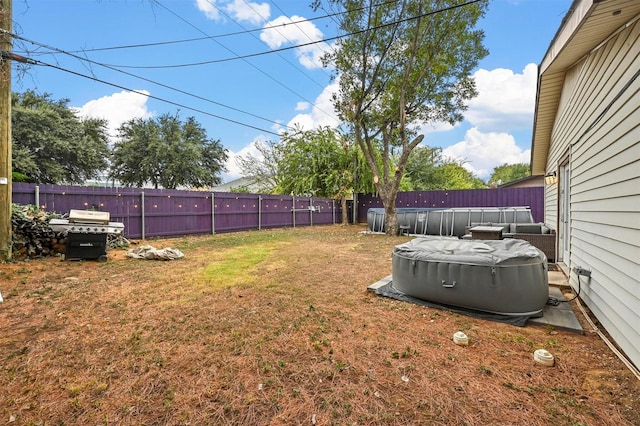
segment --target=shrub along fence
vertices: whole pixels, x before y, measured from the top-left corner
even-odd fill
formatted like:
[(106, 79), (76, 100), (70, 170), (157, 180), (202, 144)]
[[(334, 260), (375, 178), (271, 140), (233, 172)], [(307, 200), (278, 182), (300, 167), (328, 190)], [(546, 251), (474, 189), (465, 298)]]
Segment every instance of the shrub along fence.
[(13, 203), (35, 205), (46, 211), (66, 214), (72, 209), (105, 211), (110, 213), (111, 222), (121, 222), (125, 225), (124, 234), (127, 238), (143, 238), (177, 236), (191, 234), (220, 233), (245, 230), (333, 224), (342, 219), (340, 202), (331, 199), (275, 195), (153, 189), (92, 187), (13, 183)]

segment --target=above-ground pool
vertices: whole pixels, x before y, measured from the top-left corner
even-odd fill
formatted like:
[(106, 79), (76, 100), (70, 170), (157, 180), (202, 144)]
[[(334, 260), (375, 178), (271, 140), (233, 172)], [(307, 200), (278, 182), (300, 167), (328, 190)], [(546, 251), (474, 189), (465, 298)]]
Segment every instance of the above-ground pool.
[(547, 260), (544, 253), (526, 241), (516, 239), (496, 240), (463, 240), (435, 237), (420, 237), (395, 247), (392, 253), (392, 288), (411, 297), (440, 304), (454, 306), (502, 315), (540, 317), (548, 299), (548, 289)]
[[(422, 235), (455, 236), (460, 237), (465, 234), (465, 227), (477, 222), (508, 223), (534, 223), (533, 217), (529, 207), (480, 207), (472, 208), (396, 208), (398, 224), (407, 234)], [(370, 208), (367, 213), (367, 221), (369, 232), (385, 232), (385, 208)]]

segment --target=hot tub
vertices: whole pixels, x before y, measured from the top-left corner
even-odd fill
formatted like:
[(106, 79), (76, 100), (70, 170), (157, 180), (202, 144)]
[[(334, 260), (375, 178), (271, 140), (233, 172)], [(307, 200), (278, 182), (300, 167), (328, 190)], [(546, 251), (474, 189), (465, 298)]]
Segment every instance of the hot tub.
[(539, 317), (548, 299), (548, 286), (547, 259), (543, 252), (524, 240), (513, 239), (499, 240), (464, 240), (435, 237), (417, 238), (395, 247), (392, 253), (392, 286), (395, 290), (412, 297), (436, 303), (503, 315)]

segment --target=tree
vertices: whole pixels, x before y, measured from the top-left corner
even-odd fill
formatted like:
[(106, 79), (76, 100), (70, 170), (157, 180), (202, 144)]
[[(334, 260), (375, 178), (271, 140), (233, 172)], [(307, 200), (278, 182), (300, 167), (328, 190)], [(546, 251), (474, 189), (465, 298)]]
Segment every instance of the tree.
[[(236, 157), (236, 163), (241, 170), (240, 174), (244, 177), (250, 179), (252, 186), (262, 184), (266, 193), (291, 193), (285, 189), (291, 185), (280, 181), (286, 176), (278, 170), (282, 167), (288, 167), (286, 162), (295, 157), (291, 155), (285, 160), (286, 148), (282, 141), (278, 142), (267, 141), (265, 142), (255, 142), (253, 145), (258, 152), (257, 154), (250, 153)], [(320, 134), (326, 132), (332, 132), (336, 138), (341, 137), (342, 149), (348, 149), (353, 156), (352, 160), (353, 164), (349, 164), (348, 169), (354, 176), (353, 191), (370, 193), (376, 190), (371, 183), (371, 173), (361, 152), (353, 145), (346, 146), (348, 143), (337, 129), (324, 128), (311, 131), (297, 130), (291, 133), (283, 133), (283, 139), (305, 140), (312, 144), (316, 142), (325, 140)], [(319, 187), (307, 191), (304, 193), (319, 193), (324, 191)], [(304, 162), (310, 158), (299, 158)], [(360, 175), (363, 179), (357, 179)], [(309, 147), (305, 149), (314, 150)]]
[(441, 182), (440, 189), (477, 189), (486, 188), (485, 183), (480, 179), (474, 176), (471, 172), (464, 168), (462, 164), (454, 161), (448, 161), (441, 165), (437, 169), (437, 179)]
[(12, 153), (13, 171), (16, 176), (24, 176), (24, 179), (32, 182), (57, 184), (62, 183), (82, 183), (88, 179), (96, 178), (108, 167), (107, 159), (109, 154), (107, 124), (106, 120), (94, 119), (80, 119), (67, 105), (69, 101), (65, 99), (53, 101), (50, 94), (39, 95), (32, 91), (28, 91), (22, 94), (13, 94), (12, 99)]
[(274, 193), (278, 187), (278, 175), (277, 173), (280, 153), (277, 142), (267, 141), (263, 142), (257, 141), (252, 144), (259, 153), (255, 154), (250, 153), (236, 157), (236, 163), (240, 169), (242, 176), (250, 180), (252, 185), (256, 185), (260, 188), (260, 192), (269, 193)]
[(283, 134), (282, 139), (279, 143), (270, 142), (258, 142), (254, 145), (259, 154), (255, 155), (250, 153), (237, 158), (236, 162), (241, 169), (242, 176), (251, 179), (252, 185), (262, 185), (269, 189), (263, 192), (286, 194), (306, 194), (321, 197), (341, 197), (343, 216), (343, 223), (347, 221), (346, 197), (352, 192), (373, 192), (375, 189), (372, 184), (371, 172), (360, 150), (335, 128), (323, 127), (318, 129), (307, 131), (299, 129)]
[(119, 129), (119, 139), (114, 145), (110, 178), (116, 179), (126, 186), (137, 186), (142, 187), (146, 184), (151, 184), (155, 188), (161, 187), (173, 190), (181, 186), (192, 188), (214, 186), (221, 182), (220, 173), (226, 170), (224, 165), (228, 157), (227, 151), (218, 140), (211, 140), (207, 138), (206, 132), (192, 116), (182, 123), (178, 115), (165, 114), (156, 119), (133, 119), (123, 124)]
[(405, 169), (406, 174), (413, 190), (421, 190), (472, 189), (485, 188), (486, 186), (483, 181), (475, 176), (463, 167), (463, 163), (447, 159), (442, 159), (442, 148), (433, 148), (426, 146), (418, 146), (413, 150), (408, 159)]
[(412, 189), (420, 191), (441, 189), (442, 182), (436, 177), (436, 173), (439, 163), (441, 163), (441, 148), (433, 148), (426, 146), (417, 146), (411, 153), (408, 158), (405, 168), (405, 174), (410, 182)]
[(333, 197), (340, 196), (351, 189), (353, 180), (351, 170), (353, 155), (349, 146), (334, 129), (327, 127), (323, 127), (307, 131), (300, 130), (284, 134), (278, 148), (280, 152), (278, 167), (279, 185), (282, 193), (293, 193), (299, 195), (303, 194), (321, 197)]
[[(385, 208), (386, 233), (394, 235), (398, 232), (395, 202), (409, 154), (425, 137), (417, 134), (419, 126), (431, 122), (447, 122), (453, 124), (462, 120), (462, 113), (466, 108), (465, 102), (476, 95), (475, 84), (469, 74), (487, 53), (482, 44), (483, 32), (472, 29), (487, 8), (487, 2), (460, 5), (456, 0), (402, 0), (394, 2), (343, 0), (328, 0), (344, 9), (339, 28), (346, 34), (324, 58), (325, 63), (332, 63), (339, 83), (339, 92), (334, 97), (334, 107), (361, 149), (373, 174), (373, 180)], [(393, 150), (399, 150), (396, 165), (392, 164)]]
[(514, 181), (522, 178), (530, 176), (530, 165), (526, 163), (508, 164), (506, 163), (502, 165), (495, 168), (488, 182), (491, 184), (499, 185)]
[(278, 148), (280, 152), (277, 172), (279, 179), (279, 186), (282, 193), (290, 193), (321, 197), (340, 198), (342, 206), (343, 218), (343, 223), (347, 222), (346, 198), (353, 189), (354, 182), (353, 163), (355, 152), (352, 145), (336, 130), (329, 127), (323, 127), (307, 131), (298, 130), (290, 133), (285, 133)]

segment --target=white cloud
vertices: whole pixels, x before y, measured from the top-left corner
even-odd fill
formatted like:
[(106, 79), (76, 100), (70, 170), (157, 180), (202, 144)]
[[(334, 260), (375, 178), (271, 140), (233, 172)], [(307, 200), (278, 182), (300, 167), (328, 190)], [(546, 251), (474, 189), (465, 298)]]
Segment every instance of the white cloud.
[[(207, 19), (215, 21), (223, 21), (225, 13), (233, 19), (239, 22), (244, 22), (258, 25), (270, 18), (270, 5), (267, 3), (257, 3), (244, 0), (228, 0), (224, 1), (218, 0), (196, 0), (195, 2), (197, 9), (203, 12)], [(224, 10), (223, 14), (220, 10)]]
[(284, 128), (282, 124), (281, 120), (275, 120), (273, 124), (270, 127), (272, 131), (279, 134), (284, 131)]
[(277, 49), (287, 45), (299, 45), (313, 43), (308, 45), (296, 48), (296, 53), (301, 64), (308, 69), (316, 69), (322, 67), (321, 58), (325, 51), (330, 48), (329, 44), (323, 42), (319, 43), (315, 43), (323, 39), (323, 34), (314, 24), (302, 17), (295, 16), (289, 17), (281, 16), (265, 24), (265, 28), (260, 35), (260, 39), (264, 42), (272, 49)]
[[(478, 96), (469, 102), (469, 108), (464, 117), (466, 122), (484, 132), (505, 133), (517, 130), (531, 130), (533, 126), (533, 119), (537, 81), (537, 66), (531, 63), (526, 66), (520, 75), (508, 69), (479, 70), (473, 75), (478, 91)], [(427, 135), (431, 133), (443, 133), (459, 127), (461, 123), (452, 126), (444, 121), (435, 123), (429, 123), (419, 126), (419, 133)]]
[(451, 131), (460, 124), (453, 126), (446, 122), (436, 122), (434, 123), (429, 123), (419, 126), (417, 133), (422, 134), (426, 137), (430, 134), (434, 133)]
[(477, 128), (472, 128), (466, 132), (464, 140), (443, 149), (443, 156), (456, 160), (465, 162), (464, 167), (479, 177), (486, 180), (491, 174), (494, 168), (503, 164), (530, 163), (530, 149), (523, 150), (516, 144), (512, 135), (505, 133), (483, 133)]
[(240, 168), (237, 163), (237, 158), (240, 156), (246, 156), (249, 154), (256, 158), (260, 158), (263, 156), (256, 147), (256, 143), (262, 143), (268, 140), (263, 134), (255, 138), (251, 143), (237, 152), (228, 151), (228, 158), (226, 164), (227, 172), (222, 175), (223, 181), (228, 182), (232, 180), (240, 178), (242, 176)]
[(219, 9), (215, 6), (216, 0), (196, 0), (196, 6), (199, 10), (203, 12), (208, 19), (216, 21), (221, 19)]
[(244, 0), (234, 0), (227, 4), (225, 8), (228, 13), (234, 17), (237, 21), (246, 22), (257, 25), (262, 23), (270, 18), (270, 5), (267, 3), (258, 3), (248, 2)]
[(292, 127), (298, 126), (306, 130), (310, 130), (322, 126), (328, 126), (335, 127), (339, 125), (339, 121), (338, 119), (332, 103), (332, 97), (333, 93), (338, 91), (338, 85), (337, 80), (325, 88), (315, 101), (311, 110), (309, 113), (302, 114), (298, 114), (286, 124), (287, 126)]
[(478, 96), (469, 102), (469, 109), (465, 114), (465, 118), (474, 126), (486, 131), (508, 131), (516, 129), (528, 129), (532, 127), (537, 79), (537, 66), (532, 63), (526, 66), (521, 74), (516, 74), (512, 70), (499, 68), (490, 71), (482, 69), (475, 72), (473, 76), (478, 90)]
[(308, 102), (298, 102), (296, 105), (295, 110), (298, 111), (304, 111), (308, 109), (310, 105)]
[[(466, 121), (474, 127), (468, 130), (460, 141), (451, 145), (444, 143), (443, 155), (464, 163), (464, 167), (482, 179), (488, 179), (494, 168), (503, 164), (526, 163), (530, 162), (530, 149), (524, 149), (517, 145), (514, 137), (511, 133), (517, 130), (531, 130), (532, 124), (537, 74), (536, 64), (529, 64), (520, 75), (508, 69), (480, 70), (474, 74), (480, 96), (471, 102)], [(300, 112), (286, 124), (290, 127), (297, 126), (307, 130), (325, 126), (338, 126), (339, 122), (332, 103), (332, 95), (338, 91), (338, 79), (325, 88), (312, 105), (302, 101), (295, 105), (295, 111)], [(437, 139), (450, 138), (446, 133), (456, 129), (461, 132), (460, 125), (452, 126), (447, 123), (429, 123), (420, 127), (420, 132), (427, 135), (438, 133)], [(287, 43), (283, 37), (275, 37), (272, 32), (273, 39), (263, 38), (271, 47), (275, 48)], [(235, 160), (230, 158), (229, 165), (229, 177), (240, 177)], [(235, 155), (250, 152), (255, 153), (255, 148), (250, 144)]]
[(81, 107), (75, 109), (81, 117), (88, 117), (108, 120), (108, 129), (109, 135), (113, 137), (117, 135), (117, 129), (125, 122), (137, 118), (147, 119), (155, 115), (147, 109), (146, 103), (148, 99), (149, 92), (144, 90), (139, 90), (135, 92), (129, 91), (124, 91), (107, 96), (94, 100), (88, 102)]

